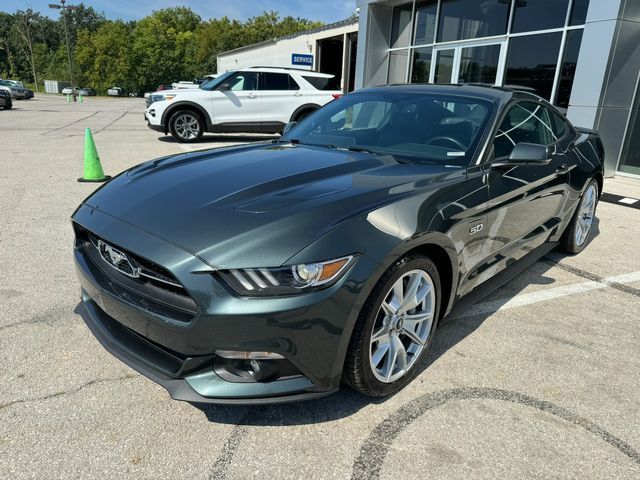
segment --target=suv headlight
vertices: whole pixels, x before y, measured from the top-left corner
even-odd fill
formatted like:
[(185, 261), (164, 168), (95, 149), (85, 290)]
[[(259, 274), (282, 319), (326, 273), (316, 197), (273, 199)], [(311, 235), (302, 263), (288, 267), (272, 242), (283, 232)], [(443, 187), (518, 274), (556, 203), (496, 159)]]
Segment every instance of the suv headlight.
[(224, 281), (237, 293), (244, 296), (260, 296), (291, 295), (326, 288), (336, 283), (349, 269), (354, 262), (355, 256), (349, 256), (322, 262), (309, 263), (283, 267), (225, 270), (218, 272)]
[(148, 98), (148, 105), (150, 105), (153, 103), (160, 101), (169, 101), (175, 98), (176, 94), (151, 94)]

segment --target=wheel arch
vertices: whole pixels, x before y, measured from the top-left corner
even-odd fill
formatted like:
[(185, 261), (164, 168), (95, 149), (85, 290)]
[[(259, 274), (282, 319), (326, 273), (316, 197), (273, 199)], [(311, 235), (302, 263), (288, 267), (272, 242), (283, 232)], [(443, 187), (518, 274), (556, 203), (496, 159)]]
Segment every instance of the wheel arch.
[(593, 177), (596, 181), (598, 186), (598, 198), (602, 195), (603, 191), (603, 176), (602, 172), (596, 172)]
[(455, 296), (458, 273), (458, 263), (456, 250), (451, 239), (444, 234), (437, 232), (430, 232), (397, 245), (394, 249), (385, 256), (386, 261), (382, 262), (383, 269), (377, 277), (374, 285), (393, 264), (402, 258), (413, 255), (420, 255), (430, 258), (436, 266), (441, 279), (441, 304), (439, 320), (451, 310)]
[(321, 106), (317, 104), (312, 103), (309, 103), (302, 105), (295, 110), (291, 116), (290, 118), (290, 122), (297, 121), (299, 116), (303, 113), (308, 112), (310, 113), (321, 108)]
[(207, 111), (201, 106), (196, 103), (187, 101), (181, 101), (173, 104), (164, 111), (161, 118), (161, 123), (165, 129), (165, 133), (168, 132), (169, 128), (168, 124), (169, 120), (174, 113), (179, 110), (192, 110), (198, 113), (202, 117), (205, 122), (205, 128), (207, 129), (212, 124), (211, 119)]

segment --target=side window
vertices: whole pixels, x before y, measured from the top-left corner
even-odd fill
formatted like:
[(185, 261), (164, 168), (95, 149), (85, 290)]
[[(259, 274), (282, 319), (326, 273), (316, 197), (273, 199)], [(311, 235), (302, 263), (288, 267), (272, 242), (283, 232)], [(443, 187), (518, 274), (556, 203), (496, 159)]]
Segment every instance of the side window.
[(522, 102), (510, 107), (498, 130), (494, 143), (494, 150), (496, 158), (508, 157), (516, 144), (521, 143), (529, 143), (547, 145), (554, 143), (558, 138), (552, 126), (552, 122), (548, 109), (543, 106), (533, 102)]
[(264, 84), (264, 90), (278, 91), (287, 90), (300, 90), (298, 84), (293, 80), (289, 74), (283, 73), (275, 73), (265, 72), (263, 74)]
[(552, 110), (550, 113), (552, 122), (552, 126), (554, 133), (557, 138), (562, 138), (566, 134), (569, 129), (567, 122), (562, 116)]
[(253, 72), (242, 72), (225, 82), (231, 84), (231, 91), (244, 91), (257, 90), (258, 78), (257, 73)]

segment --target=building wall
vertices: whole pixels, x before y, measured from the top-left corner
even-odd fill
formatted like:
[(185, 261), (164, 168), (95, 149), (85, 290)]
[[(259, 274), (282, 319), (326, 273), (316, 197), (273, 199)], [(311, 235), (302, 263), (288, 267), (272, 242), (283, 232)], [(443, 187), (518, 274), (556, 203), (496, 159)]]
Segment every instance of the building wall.
[[(603, 137), (606, 153), (606, 172), (608, 176), (614, 175), (624, 151), (625, 138), (635, 126), (628, 127), (629, 119), (640, 118), (631, 105), (638, 106), (640, 102), (633, 102), (637, 94), (640, 70), (640, 0), (590, 0), (583, 31), (582, 38), (567, 114), (572, 122), (580, 126), (598, 129)], [(390, 41), (393, 6), (407, 3), (407, 1), (381, 0), (357, 0), (357, 5), (360, 9), (360, 39), (356, 67), (356, 88), (387, 83), (390, 60)], [(558, 92), (560, 75), (564, 75), (561, 54), (558, 61), (553, 93)], [(506, 53), (504, 47), (496, 83), (501, 84)], [(562, 28), (561, 53), (573, 26)], [(492, 38), (506, 38), (509, 46), (516, 35), (509, 34)], [(403, 77), (402, 72), (393, 78)]]
[(569, 111), (568, 117), (576, 124), (597, 129), (601, 134), (605, 148), (605, 167), (607, 176), (611, 176), (619, 167), (619, 163), (624, 162), (622, 155), (625, 142), (625, 134), (631, 133), (627, 126), (631, 116), (640, 72), (640, 0), (591, 0)]
[[(268, 66), (291, 67), (291, 57), (292, 53), (314, 55), (314, 62), (317, 62), (316, 42), (319, 40), (358, 31), (358, 22), (343, 26), (310, 33), (303, 33), (293, 37), (289, 37), (228, 52), (218, 55), (217, 66), (218, 74), (230, 70), (255, 66)], [(297, 65), (296, 68), (305, 68)]]

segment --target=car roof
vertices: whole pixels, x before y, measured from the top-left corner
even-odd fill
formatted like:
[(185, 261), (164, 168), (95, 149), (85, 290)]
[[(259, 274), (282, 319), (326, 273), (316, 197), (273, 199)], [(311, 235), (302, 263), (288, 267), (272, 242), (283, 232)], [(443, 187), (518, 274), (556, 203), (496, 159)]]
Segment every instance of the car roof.
[(329, 78), (333, 78), (335, 76), (332, 74), (328, 74), (300, 68), (288, 67), (264, 66), (251, 66), (253, 67), (241, 68), (235, 71), (259, 71), (263, 72), (286, 73), (297, 73), (301, 75), (317, 77)]
[(491, 101), (498, 103), (503, 104), (515, 98), (520, 99), (528, 99), (536, 101), (541, 100), (541, 97), (527, 91), (519, 90), (517, 86), (510, 86), (510, 88), (483, 84), (394, 84), (367, 88), (358, 91), (361, 92), (390, 91), (424, 93), (438, 93), (446, 95), (461, 95), (485, 99)]

